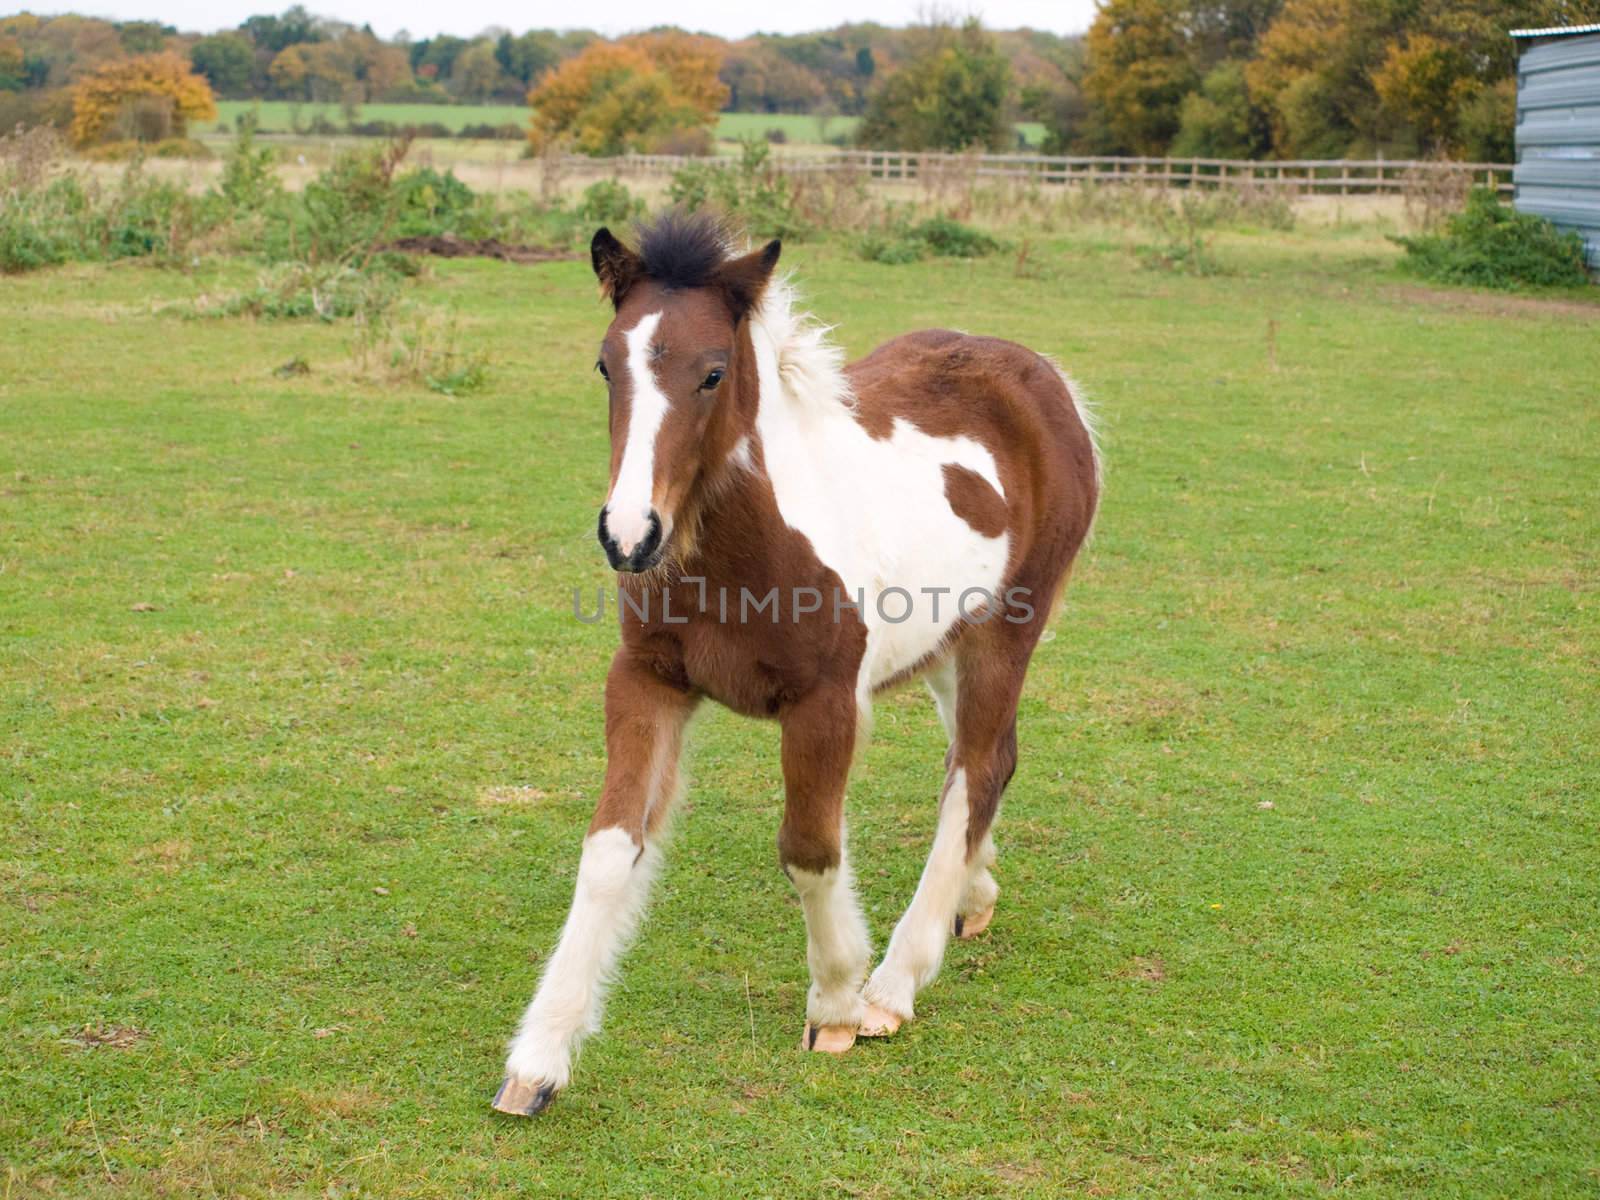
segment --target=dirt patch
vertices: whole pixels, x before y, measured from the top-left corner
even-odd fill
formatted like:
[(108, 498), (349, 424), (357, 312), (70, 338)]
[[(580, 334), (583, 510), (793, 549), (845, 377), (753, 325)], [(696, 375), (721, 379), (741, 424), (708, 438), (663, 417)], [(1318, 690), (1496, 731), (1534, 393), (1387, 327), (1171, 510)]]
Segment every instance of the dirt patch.
[(1150, 983), (1163, 983), (1166, 978), (1166, 968), (1162, 957), (1153, 955), (1148, 957), (1134, 957), (1119, 973), (1122, 977), (1135, 979)]
[(1422, 304), (1475, 314), (1499, 317), (1563, 315), (1581, 317), (1600, 322), (1600, 297), (1594, 302), (1512, 294), (1500, 294), (1460, 289), (1436, 289), (1420, 286), (1401, 286), (1386, 290), (1386, 296), (1405, 304)]
[(520, 264), (527, 264), (574, 259), (570, 252), (548, 248), (506, 243), (497, 239), (465, 239), (446, 234), (400, 238), (387, 244), (385, 249), (450, 258), (471, 257), (482, 257)]
[(146, 1032), (131, 1027), (117, 1026), (86, 1026), (67, 1040), (88, 1048), (106, 1047), (116, 1049), (130, 1049), (149, 1036)]
[(484, 807), (533, 805), (548, 798), (544, 790), (523, 784), (522, 786), (493, 786), (482, 789), (478, 797), (478, 804)]

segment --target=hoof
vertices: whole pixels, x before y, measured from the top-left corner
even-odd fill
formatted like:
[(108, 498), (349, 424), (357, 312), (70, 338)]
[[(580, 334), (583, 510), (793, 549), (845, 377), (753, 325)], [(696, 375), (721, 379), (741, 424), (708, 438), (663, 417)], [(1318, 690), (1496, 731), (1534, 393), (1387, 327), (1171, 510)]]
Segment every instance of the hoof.
[(556, 1093), (555, 1085), (547, 1084), (537, 1086), (508, 1078), (503, 1081), (491, 1104), (494, 1109), (510, 1115), (527, 1117), (536, 1115), (548, 1107)]
[(989, 927), (994, 915), (994, 906), (979, 913), (968, 915), (957, 914), (954, 923), (954, 936), (963, 940), (977, 937)]
[(859, 1035), (865, 1037), (886, 1037), (896, 1033), (904, 1021), (900, 1015), (870, 1002), (866, 1007), (859, 1030)]
[(856, 1030), (847, 1026), (816, 1025), (808, 1021), (805, 1026), (800, 1049), (835, 1054), (841, 1054), (850, 1049), (856, 1038)]

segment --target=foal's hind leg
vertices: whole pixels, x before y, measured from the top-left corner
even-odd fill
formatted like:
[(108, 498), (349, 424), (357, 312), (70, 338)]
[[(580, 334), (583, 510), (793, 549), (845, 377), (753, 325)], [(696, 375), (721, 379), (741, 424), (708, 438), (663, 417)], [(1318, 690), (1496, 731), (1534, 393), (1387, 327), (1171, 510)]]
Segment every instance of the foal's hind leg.
[[(954, 918), (954, 933), (959, 939), (975, 938), (986, 930), (992, 919), (1000, 888), (992, 874), (997, 854), (991, 832), (985, 834), (976, 854), (971, 856), (966, 887)], [(956, 657), (951, 655), (931, 669), (925, 678), (953, 752), (957, 728), (958, 682)], [(1015, 738), (1015, 723), (1013, 719), (1011, 737)]]
[(1005, 630), (975, 629), (959, 651), (954, 740), (950, 748), (935, 840), (914, 898), (896, 928), (884, 958), (863, 991), (869, 1007), (860, 1032), (867, 1036), (890, 1034), (914, 1016), (914, 994), (936, 978), (947, 942), (959, 919), (969, 911), (986, 925), (997, 889), (988, 870), (994, 856), (989, 831), (1002, 793), (1016, 765), (1015, 711), (1031, 646), (1019, 628)]

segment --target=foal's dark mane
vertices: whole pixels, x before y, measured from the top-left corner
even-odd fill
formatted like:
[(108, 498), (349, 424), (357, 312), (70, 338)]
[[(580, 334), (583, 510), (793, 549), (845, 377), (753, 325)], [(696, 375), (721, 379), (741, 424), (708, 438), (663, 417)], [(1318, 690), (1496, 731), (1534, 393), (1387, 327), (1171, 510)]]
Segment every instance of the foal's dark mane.
[(714, 215), (706, 212), (687, 213), (679, 210), (670, 210), (655, 219), (639, 226), (637, 234), (638, 251), (645, 277), (669, 289), (689, 289), (703, 287), (711, 283), (717, 271), (731, 256), (732, 238), (726, 225)]

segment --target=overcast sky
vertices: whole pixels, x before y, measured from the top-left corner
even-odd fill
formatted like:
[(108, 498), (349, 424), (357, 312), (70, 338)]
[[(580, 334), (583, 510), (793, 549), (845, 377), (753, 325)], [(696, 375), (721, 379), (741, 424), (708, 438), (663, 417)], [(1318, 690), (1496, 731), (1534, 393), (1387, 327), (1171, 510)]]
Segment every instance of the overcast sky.
[[(368, 23), (385, 38), (404, 28), (415, 38), (443, 32), (467, 36), (498, 25), (519, 32), (529, 28), (590, 28), (612, 35), (666, 23), (734, 38), (754, 32), (796, 32), (826, 28), (848, 21), (871, 20), (890, 25), (911, 24), (927, 6), (926, 0), (801, 0), (793, 5), (751, 3), (747, 0), (601, 0), (588, 4), (554, 4), (546, 0), (514, 5), (500, 0), (454, 0), (446, 4), (417, 0), (304, 0), (309, 11), (359, 25)], [(23, 5), (36, 13), (72, 11), (119, 20), (154, 19), (192, 32), (234, 27), (251, 14), (284, 10), (293, 0), (85, 0), (80, 4)], [(984, 0), (940, 7), (975, 13), (993, 28), (1031, 27), (1058, 33), (1076, 33), (1086, 30), (1093, 14), (1093, 0)]]

